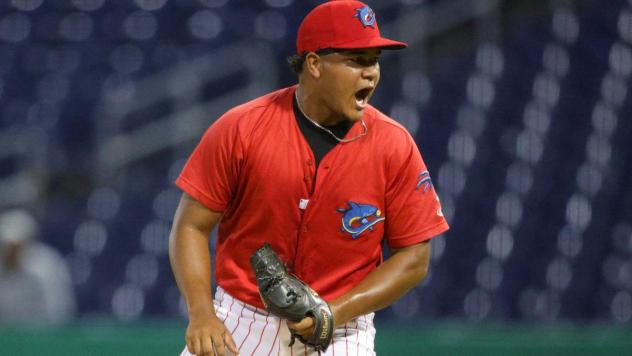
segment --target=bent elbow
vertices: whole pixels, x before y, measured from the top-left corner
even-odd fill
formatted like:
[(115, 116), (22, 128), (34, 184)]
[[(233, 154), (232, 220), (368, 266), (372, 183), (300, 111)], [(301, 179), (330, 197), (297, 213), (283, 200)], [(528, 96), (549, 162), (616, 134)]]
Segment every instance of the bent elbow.
[(429, 270), (430, 254), (430, 245), (426, 242), (395, 251), (395, 255), (399, 260), (400, 266), (400, 272), (403, 272), (407, 281), (411, 288), (420, 283), (421, 283), (426, 276)]
[(425, 278), (427, 276), (429, 269), (429, 265), (428, 261), (422, 261), (424, 262), (418, 264), (414, 270), (413, 274), (414, 278), (415, 284), (416, 285), (420, 284)]
[(430, 264), (430, 245), (425, 243), (421, 249), (419, 254), (416, 259), (413, 269), (415, 269), (413, 273), (415, 277), (415, 284), (419, 284), (424, 280), (428, 273)]
[(421, 283), (426, 277), (429, 271), (429, 263), (425, 263), (422, 268), (421, 274), (419, 282)]

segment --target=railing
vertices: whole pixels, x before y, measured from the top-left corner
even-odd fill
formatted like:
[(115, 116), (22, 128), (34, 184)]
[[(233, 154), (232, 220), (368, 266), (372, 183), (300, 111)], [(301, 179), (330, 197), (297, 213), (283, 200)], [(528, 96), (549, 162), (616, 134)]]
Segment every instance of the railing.
[[(277, 70), (274, 54), (270, 48), (260, 43), (248, 43), (244, 42), (227, 47), (211, 54), (179, 65), (171, 70), (144, 79), (134, 85), (133, 94), (128, 95), (129, 87), (124, 85), (111, 91), (104, 93), (96, 115), (98, 148), (96, 170), (99, 179), (107, 179), (129, 164), (140, 160), (155, 153), (199, 137), (204, 130), (229, 107), (243, 102), (245, 98), (251, 98), (271, 90), (277, 86)], [(131, 131), (123, 132), (122, 125), (127, 117), (135, 111), (149, 108), (165, 100), (173, 104), (175, 111)], [(223, 80), (229, 75), (247, 72), (248, 79), (247, 84), (207, 101), (199, 101), (201, 90), (208, 85), (223, 85)]]

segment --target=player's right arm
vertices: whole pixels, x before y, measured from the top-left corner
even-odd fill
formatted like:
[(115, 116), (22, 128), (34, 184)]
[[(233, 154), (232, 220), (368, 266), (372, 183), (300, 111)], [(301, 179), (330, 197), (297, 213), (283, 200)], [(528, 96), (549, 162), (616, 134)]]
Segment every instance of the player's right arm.
[(171, 265), (179, 288), (185, 300), (188, 310), (189, 322), (185, 339), (188, 350), (195, 355), (226, 355), (226, 348), (236, 355), (238, 350), (231, 335), (222, 322), (216, 315), (212, 300), (211, 287), (211, 266), (208, 245), (209, 234), (221, 218), (221, 213), (210, 210), (184, 192), (175, 214), (169, 242), (169, 253)]

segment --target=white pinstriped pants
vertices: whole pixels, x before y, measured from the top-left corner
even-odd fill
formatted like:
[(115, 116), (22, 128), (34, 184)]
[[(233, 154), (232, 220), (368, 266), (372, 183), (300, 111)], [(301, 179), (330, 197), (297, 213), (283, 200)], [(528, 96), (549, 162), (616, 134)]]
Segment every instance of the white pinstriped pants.
[[(265, 310), (243, 303), (231, 296), (218, 286), (215, 296), (214, 304), (217, 315), (231, 333), (233, 338), (240, 352), (240, 356), (257, 355), (294, 356), (313, 356), (317, 355), (328, 356), (375, 356), (374, 341), (376, 332), (373, 323), (374, 313), (361, 316), (336, 329), (332, 343), (325, 352), (318, 353), (297, 340), (292, 347), (288, 347), (291, 337), (285, 320), (281, 319), (270, 314)], [(180, 356), (192, 356), (186, 347)]]

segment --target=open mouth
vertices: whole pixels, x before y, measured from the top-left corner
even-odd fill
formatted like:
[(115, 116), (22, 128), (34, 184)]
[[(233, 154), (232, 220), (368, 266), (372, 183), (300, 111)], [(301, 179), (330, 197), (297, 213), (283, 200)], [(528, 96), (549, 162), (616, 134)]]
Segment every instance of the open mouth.
[(372, 91), (372, 88), (368, 87), (355, 92), (355, 96), (356, 102), (358, 106), (362, 109), (368, 104), (368, 99)]

